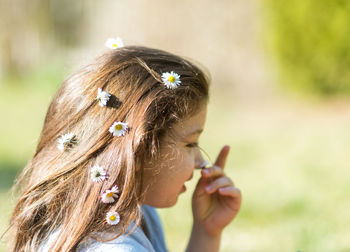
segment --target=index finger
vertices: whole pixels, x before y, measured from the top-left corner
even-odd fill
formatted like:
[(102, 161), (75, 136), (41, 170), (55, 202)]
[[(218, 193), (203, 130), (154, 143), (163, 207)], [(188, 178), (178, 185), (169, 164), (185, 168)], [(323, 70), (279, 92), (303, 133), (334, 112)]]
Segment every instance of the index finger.
[(226, 145), (225, 145), (221, 150), (216, 160), (214, 165), (217, 166), (222, 167), (220, 168), (224, 169), (226, 161), (230, 148), (230, 146)]

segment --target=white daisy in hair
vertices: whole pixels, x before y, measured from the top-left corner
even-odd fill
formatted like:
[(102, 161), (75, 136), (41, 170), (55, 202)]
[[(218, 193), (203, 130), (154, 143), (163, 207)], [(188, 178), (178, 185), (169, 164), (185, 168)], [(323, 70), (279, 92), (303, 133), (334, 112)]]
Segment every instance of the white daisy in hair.
[(118, 122), (114, 122), (112, 126), (109, 128), (109, 132), (113, 134), (113, 136), (117, 136), (120, 137), (125, 135), (128, 129), (128, 123)]
[(62, 152), (71, 149), (77, 142), (76, 136), (75, 134), (70, 132), (70, 133), (65, 134), (61, 136), (58, 140), (57, 148)]
[(106, 179), (107, 175), (106, 171), (100, 166), (98, 165), (96, 165), (91, 168), (91, 178), (94, 183), (95, 181), (95, 183), (104, 181)]
[(102, 107), (106, 106), (108, 101), (109, 101), (111, 94), (108, 93), (104, 91), (103, 92), (101, 88), (98, 88), (98, 91), (96, 99), (99, 103), (100, 106)]
[(172, 71), (170, 73), (168, 72), (162, 73), (162, 77), (161, 75), (162, 80), (166, 87), (170, 89), (174, 89), (178, 87), (179, 86), (181, 82), (180, 77), (180, 75)]
[(118, 38), (111, 38), (107, 39), (106, 43), (105, 41), (105, 46), (111, 49), (115, 49), (119, 48), (124, 47), (124, 44), (121, 38), (117, 37)]
[(106, 190), (105, 193), (102, 194), (101, 199), (103, 203), (111, 203), (115, 202), (115, 198), (116, 200), (119, 196), (118, 197), (119, 189), (117, 185), (116, 185), (114, 186), (109, 190)]
[(118, 212), (114, 211), (112, 212), (108, 212), (106, 215), (106, 219), (107, 223), (111, 225), (115, 225), (119, 223), (120, 221), (120, 214), (119, 216)]
[(203, 162), (200, 166), (199, 168), (202, 169), (208, 168), (206, 167), (211, 163), (207, 160), (206, 160), (204, 161)]

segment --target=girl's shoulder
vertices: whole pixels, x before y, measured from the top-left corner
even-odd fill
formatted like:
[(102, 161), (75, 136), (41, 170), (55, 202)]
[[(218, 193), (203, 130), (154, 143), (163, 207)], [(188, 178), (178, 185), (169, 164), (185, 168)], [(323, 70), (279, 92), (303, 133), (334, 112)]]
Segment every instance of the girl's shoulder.
[[(153, 207), (143, 206), (142, 208), (143, 212), (143, 216), (148, 236), (144, 232), (138, 225), (136, 228), (134, 223), (131, 223), (124, 234), (110, 241), (103, 242), (97, 241), (93, 239), (88, 239), (87, 241), (80, 245), (77, 251), (80, 252), (112, 252), (154, 252), (156, 251), (163, 252), (167, 251), (164, 239), (164, 236), (160, 220), (156, 211)], [(59, 234), (59, 230), (58, 230), (50, 235), (48, 240), (43, 244), (39, 250), (41, 252), (47, 252), (50, 246), (57, 238)], [(106, 232), (105, 236), (106, 240), (110, 237)], [(104, 234), (102, 232), (102, 238), (104, 238)]]
[[(140, 228), (136, 227), (133, 232), (128, 235), (123, 234), (117, 238), (107, 242), (101, 242), (91, 239), (90, 239), (84, 243), (79, 247), (78, 252), (93, 252), (91, 251), (97, 252), (101, 251), (106, 252), (138, 252), (138, 251), (142, 252), (155, 251), (151, 243)], [(133, 227), (131, 225), (128, 229)], [(126, 234), (127, 232), (131, 230), (127, 230)]]
[[(145, 225), (147, 236), (140, 226), (135, 227), (133, 222), (127, 229), (126, 232), (117, 238), (112, 240), (108, 242), (99, 242), (95, 240), (89, 240), (85, 243), (80, 246), (78, 252), (102, 251), (107, 252), (111, 251), (116, 252), (137, 252), (149, 252), (156, 251), (163, 252), (167, 251), (164, 239), (164, 236), (160, 220), (156, 211), (153, 207), (147, 206), (142, 206), (143, 218)], [(131, 229), (133, 231), (130, 233)]]

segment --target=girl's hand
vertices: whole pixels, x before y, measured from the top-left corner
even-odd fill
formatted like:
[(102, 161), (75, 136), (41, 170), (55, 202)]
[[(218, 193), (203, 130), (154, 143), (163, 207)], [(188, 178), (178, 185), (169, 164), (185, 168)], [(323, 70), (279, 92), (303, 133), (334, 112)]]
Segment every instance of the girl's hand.
[(192, 206), (194, 218), (194, 227), (200, 229), (206, 233), (207, 235), (214, 236), (221, 234), (223, 228), (231, 222), (237, 214), (241, 205), (241, 193), (239, 189), (235, 187), (231, 179), (225, 175), (224, 170), (226, 160), (229, 150), (229, 146), (224, 146), (218, 156), (214, 165), (201, 171), (202, 176), (199, 181), (194, 192), (192, 200)]

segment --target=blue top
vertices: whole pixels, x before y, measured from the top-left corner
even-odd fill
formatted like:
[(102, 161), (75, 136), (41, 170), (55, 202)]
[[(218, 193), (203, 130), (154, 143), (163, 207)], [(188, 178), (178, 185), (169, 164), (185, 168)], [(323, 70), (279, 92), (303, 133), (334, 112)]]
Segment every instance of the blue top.
[[(101, 242), (91, 239), (79, 246), (78, 251), (81, 252), (124, 252), (165, 252), (167, 251), (165, 243), (164, 236), (160, 220), (156, 210), (152, 207), (143, 204), (142, 208), (144, 224), (146, 230), (147, 236), (144, 232), (138, 225), (130, 235), (126, 235), (134, 226), (134, 222), (127, 228), (126, 233), (111, 241), (105, 242)], [(49, 247), (54, 240), (58, 234), (58, 230), (56, 232), (49, 236), (48, 240), (39, 248), (39, 252), (44, 252), (48, 251)]]

